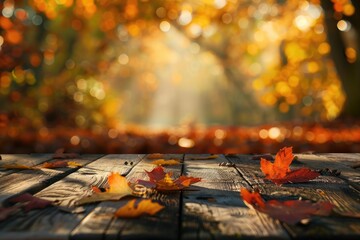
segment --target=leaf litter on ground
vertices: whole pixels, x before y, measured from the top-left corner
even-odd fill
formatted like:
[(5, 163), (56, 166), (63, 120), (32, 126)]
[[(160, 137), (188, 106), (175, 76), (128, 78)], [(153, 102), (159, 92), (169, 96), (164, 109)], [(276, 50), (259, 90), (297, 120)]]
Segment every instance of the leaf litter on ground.
[(159, 191), (174, 191), (181, 190), (185, 188), (190, 186), (192, 184), (201, 181), (201, 178), (197, 178), (189, 176), (183, 176), (183, 175), (176, 179), (172, 178), (173, 173), (171, 172), (165, 172), (163, 167), (159, 166), (150, 171), (150, 172), (145, 170), (149, 178), (149, 180), (137, 180), (137, 184), (143, 185), (144, 186), (148, 188), (154, 188)]

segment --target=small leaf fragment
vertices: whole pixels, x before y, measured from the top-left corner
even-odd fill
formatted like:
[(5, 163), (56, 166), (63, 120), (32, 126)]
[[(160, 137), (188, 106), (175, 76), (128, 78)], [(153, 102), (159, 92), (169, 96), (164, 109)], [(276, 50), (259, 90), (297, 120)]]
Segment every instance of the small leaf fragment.
[(166, 160), (164, 159), (157, 159), (159, 160), (155, 160), (150, 163), (152, 164), (161, 166), (165, 166), (176, 165), (180, 164), (180, 161), (175, 159)]
[(127, 204), (120, 208), (115, 212), (115, 216), (117, 217), (124, 218), (136, 218), (142, 215), (146, 214), (150, 215), (154, 215), (158, 212), (164, 208), (165, 207), (159, 204), (160, 203), (153, 202), (149, 199), (145, 200), (141, 200), (136, 206), (135, 203), (135, 199), (128, 201)]
[(46, 168), (51, 169), (58, 168), (71, 167), (75, 168), (76, 167), (81, 167), (82, 165), (74, 161), (61, 160), (57, 160), (57, 161), (50, 162), (46, 162), (40, 165), (39, 168)]
[(164, 158), (164, 154), (158, 153), (152, 153), (154, 154), (149, 154), (147, 157), (147, 159), (160, 159)]
[(52, 205), (52, 202), (47, 200), (36, 197), (28, 193), (25, 193), (10, 199), (9, 202), (16, 203), (25, 203), (24, 210), (26, 212), (27, 212), (33, 209), (39, 209), (47, 207)]

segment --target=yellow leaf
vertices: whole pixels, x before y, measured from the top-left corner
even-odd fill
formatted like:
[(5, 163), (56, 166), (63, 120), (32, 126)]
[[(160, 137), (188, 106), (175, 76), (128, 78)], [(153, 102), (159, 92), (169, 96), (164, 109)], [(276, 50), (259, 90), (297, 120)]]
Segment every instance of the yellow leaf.
[(78, 167), (82, 167), (83, 165), (77, 162), (73, 161), (68, 161), (67, 164), (69, 167), (74, 167), (74, 168)]
[(166, 160), (164, 159), (157, 159), (159, 160), (155, 160), (151, 162), (152, 164), (157, 165), (163, 166), (168, 165), (168, 166), (171, 165), (176, 165), (180, 164), (180, 161), (175, 159)]
[(108, 178), (109, 189), (107, 187), (106, 192), (101, 192), (99, 188), (92, 186), (93, 194), (90, 196), (84, 197), (78, 200), (77, 203), (79, 205), (101, 201), (118, 200), (126, 196), (133, 195), (133, 191), (130, 187), (128, 183), (126, 178), (117, 173), (111, 173), (111, 174)]
[(109, 188), (105, 190), (107, 191), (105, 192), (112, 193), (123, 194), (127, 193), (128, 194), (132, 194), (132, 189), (130, 188), (126, 178), (117, 173), (112, 173), (108, 178)]
[(154, 215), (155, 214), (164, 208), (165, 207), (157, 203), (153, 203), (150, 199), (145, 200), (141, 200), (135, 207), (135, 199), (132, 200), (130, 200), (127, 204), (120, 208), (115, 212), (115, 216), (117, 217), (126, 218), (135, 218), (140, 216), (144, 214)]

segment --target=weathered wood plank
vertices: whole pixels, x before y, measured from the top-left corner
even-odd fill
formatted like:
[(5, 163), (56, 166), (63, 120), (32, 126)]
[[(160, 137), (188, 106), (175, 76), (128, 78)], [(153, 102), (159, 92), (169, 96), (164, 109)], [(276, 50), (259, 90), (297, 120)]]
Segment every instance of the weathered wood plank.
[[(257, 188), (265, 199), (276, 199), (281, 200), (296, 199), (300, 198), (315, 201), (329, 201), (335, 205), (334, 213), (339, 214), (352, 214), (356, 215), (360, 213), (360, 204), (358, 200), (360, 197), (358, 192), (349, 188), (344, 180), (333, 176), (320, 176), (316, 179), (312, 180), (307, 183), (289, 184), (278, 186), (266, 180), (260, 169), (260, 162), (257, 160), (251, 160), (252, 157), (247, 155), (237, 155), (237, 157), (231, 157), (230, 160), (236, 164), (236, 166), (241, 174), (253, 188)], [(344, 222), (338, 219), (321, 217), (316, 217), (314, 221), (311, 221), (308, 225), (298, 228), (298, 226), (289, 226), (285, 225), (293, 237), (300, 238), (305, 238), (310, 236), (305, 234), (309, 230), (316, 229), (319, 231), (318, 236), (326, 239), (328, 230), (332, 232), (333, 236), (351, 237), (353, 233), (351, 227), (346, 223), (349, 219), (344, 217)], [(304, 158), (298, 154), (299, 160), (291, 165), (298, 167), (304, 165)], [(359, 227), (360, 221), (355, 220), (351, 226)], [(328, 225), (321, 225), (325, 218)], [(319, 168), (324, 168), (327, 163), (323, 163)], [(311, 158), (307, 154), (306, 158)]]
[[(180, 192), (175, 192), (173, 193), (155, 193), (149, 196), (152, 199), (161, 203), (166, 207), (154, 216), (144, 216), (137, 219), (113, 219), (104, 233), (105, 239), (177, 239), (179, 232), (179, 208)], [(144, 170), (150, 171), (156, 166), (150, 163), (154, 160), (145, 158), (139, 164), (134, 167), (127, 177), (129, 181), (134, 182), (139, 179), (148, 180), (147, 175)], [(77, 239), (82, 239), (88, 237), (91, 232), (87, 230), (88, 234), (81, 228), (86, 225), (92, 226), (96, 226), (96, 222), (93, 221), (93, 217), (84, 220), (80, 226), (75, 231), (75, 235)], [(182, 165), (175, 165), (164, 168), (166, 172), (172, 171), (175, 179), (181, 175)], [(128, 200), (123, 200), (114, 204), (110, 203), (111, 207), (110, 212), (114, 213), (116, 209), (126, 203)], [(95, 210), (99, 212), (94, 216), (107, 211), (109, 204), (104, 202)], [(183, 160), (183, 156), (181, 155), (166, 154), (166, 158), (173, 158)], [(78, 238), (82, 231), (82, 238)]]
[[(116, 172), (122, 175), (126, 175), (134, 166), (140, 162), (143, 155), (138, 155), (132, 154), (124, 155), (110, 154), (94, 161), (75, 172), (55, 183), (43, 190), (37, 193), (36, 196), (53, 201), (57, 201), (60, 206), (71, 207), (75, 206), (77, 200), (81, 197), (86, 196), (91, 193), (91, 186), (103, 187), (107, 182), (107, 178), (111, 172)], [(131, 166), (130, 162), (134, 163)]]
[(181, 239), (236, 239), (240, 237), (259, 238), (272, 238), (285, 239), (288, 237), (286, 233), (278, 222), (271, 219), (247, 208), (241, 199), (239, 193), (241, 188), (245, 187), (249, 188), (249, 184), (242, 178), (234, 167), (223, 167), (218, 164), (222, 162), (228, 162), (224, 156), (220, 156), (216, 159), (206, 160), (186, 160), (184, 167), (184, 174), (202, 178), (204, 179), (193, 187), (199, 191), (183, 192), (183, 205), (182, 224)]
[[(40, 164), (52, 158), (52, 154), (1, 154), (2, 160), (0, 160), (0, 166), (2, 165), (11, 165), (15, 164), (29, 166), (27, 167), (32, 167)], [(12, 173), (21, 171), (23, 170), (9, 169), (3, 169), (0, 167), (0, 181), (2, 176), (8, 175)]]
[(315, 169), (322, 169), (327, 168), (332, 170), (335, 169), (341, 172), (339, 177), (347, 181), (348, 184), (360, 191), (360, 168), (355, 169), (355, 168), (351, 167), (357, 163), (360, 164), (360, 155), (354, 154), (316, 154), (318, 155), (310, 154), (297, 154), (300, 161)]
[[(34, 195), (48, 200), (55, 201), (61, 206), (73, 207), (77, 199), (90, 193), (90, 186), (95, 185), (100, 187), (104, 185), (110, 172), (118, 172), (122, 174), (127, 174), (133, 166), (139, 162), (142, 156), (134, 155), (109, 155), (92, 162), (84, 167), (49, 186), (36, 194)], [(43, 232), (49, 232), (43, 239), (68, 239), (72, 230), (80, 223), (82, 219), (90, 213), (97, 204), (84, 205), (85, 212), (77, 214), (67, 213), (61, 211), (55, 208), (49, 208), (30, 212), (21, 216), (16, 216), (11, 221), (0, 223), (0, 235), (5, 237), (10, 236), (26, 236), (27, 232), (42, 239), (41, 237)], [(132, 161), (133, 165), (128, 164), (124, 165), (125, 161), (129, 162)]]
[[(0, 192), (2, 193), (0, 196), (0, 203), (4, 203), (2, 202), (15, 194), (26, 192), (34, 193), (40, 190), (63, 177), (77, 170), (77, 168), (68, 168), (46, 169), (44, 168), (40, 170), (24, 170), (12, 173), (13, 174), (6, 175), (1, 178), (0, 187)], [(74, 160), (80, 164), (85, 165), (102, 155), (83, 155), (82, 157)]]

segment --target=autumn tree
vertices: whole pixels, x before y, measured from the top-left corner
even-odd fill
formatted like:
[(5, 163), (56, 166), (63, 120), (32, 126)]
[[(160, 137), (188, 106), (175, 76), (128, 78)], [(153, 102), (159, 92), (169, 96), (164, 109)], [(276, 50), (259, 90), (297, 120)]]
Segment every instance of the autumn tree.
[(359, 92), (360, 86), (360, 60), (358, 56), (358, 53), (360, 45), (360, 1), (345, 1), (331, 0), (333, 1), (322, 0), (321, 5), (324, 11), (328, 40), (331, 46), (331, 55), (336, 67), (336, 69), (342, 81), (342, 85), (346, 93), (347, 98), (342, 111), (342, 116), (347, 117), (360, 117), (359, 104), (360, 106), (360, 96)]
[[(324, 16), (328, 19), (329, 12), (333, 9), (326, 1), (322, 2), (325, 15), (318, 0), (305, 1), (250, 1), (246, 0), (232, 1), (221, 0), (211, 1), (143, 1), (133, 0), (121, 1), (99, 0), (30, 1), (18, 2), (7, 0), (2, 5), (1, 27), (2, 47), (0, 58), (5, 59), (1, 64), (2, 97), (9, 97), (14, 103), (11, 107), (21, 107), (19, 97), (32, 96), (34, 102), (26, 108), (30, 115), (37, 118), (36, 124), (40, 126), (43, 122), (40, 115), (45, 115), (47, 120), (55, 125), (62, 122), (73, 123), (80, 127), (89, 127), (103, 124), (114, 125), (116, 120), (116, 106), (124, 105), (123, 96), (130, 94), (124, 90), (132, 86), (133, 100), (142, 99), (143, 108), (129, 107), (137, 117), (146, 118), (153, 93), (157, 89), (142, 83), (136, 75), (142, 69), (129, 63), (129, 56), (141, 61), (152, 62), (144, 56), (144, 39), (155, 32), (166, 34), (173, 28), (203, 51), (209, 53), (216, 58), (227, 82), (218, 88), (231, 110), (232, 115), (227, 124), (258, 123), (278, 119), (285, 120), (297, 118), (308, 119), (331, 120), (338, 116), (344, 101), (341, 84), (332, 63), (337, 66), (348, 98), (347, 106), (351, 104), (353, 87), (347, 87), (349, 77), (344, 77), (337, 56), (330, 59), (330, 48), (333, 54), (337, 50), (331, 37), (328, 44), (324, 28)], [(113, 91), (113, 86), (109, 84), (109, 79), (114, 76), (121, 92)], [(156, 86), (157, 79), (153, 77), (146, 81)], [(352, 50), (347, 49), (346, 62), (352, 55)], [(335, 25), (327, 24), (328, 34), (332, 35), (330, 26)], [(54, 91), (54, 86), (63, 86)], [(40, 112), (33, 110), (38, 105)], [(108, 76), (112, 70), (114, 75)]]

